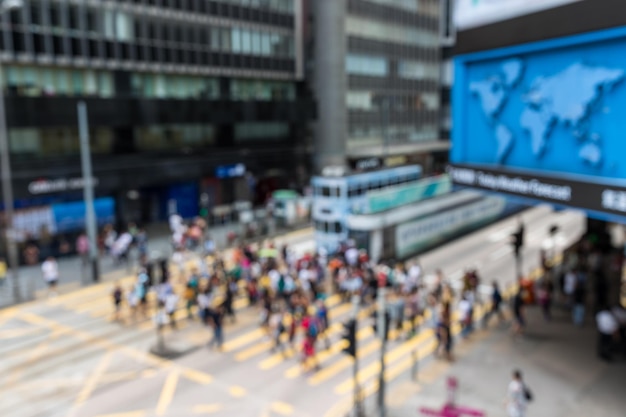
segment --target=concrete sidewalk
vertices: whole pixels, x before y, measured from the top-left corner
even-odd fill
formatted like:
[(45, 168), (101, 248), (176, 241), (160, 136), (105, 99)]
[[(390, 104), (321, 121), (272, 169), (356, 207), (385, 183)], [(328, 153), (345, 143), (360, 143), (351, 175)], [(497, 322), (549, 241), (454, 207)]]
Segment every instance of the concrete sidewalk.
[[(508, 324), (497, 325), (489, 331), (477, 331), (466, 341), (456, 340), (456, 361), (451, 364), (435, 360), (420, 366), (417, 383), (406, 381), (390, 388), (387, 397), (389, 406), (387, 417), (413, 417), (422, 415), (418, 410), (422, 407), (441, 409), (446, 399), (446, 381), (449, 376), (457, 377), (460, 385), (456, 404), (484, 411), (488, 417), (507, 416), (504, 403), (512, 369), (519, 369), (523, 371), (524, 379), (534, 395), (534, 400), (530, 403), (527, 416), (552, 417), (613, 417), (626, 415), (626, 359), (607, 364), (596, 357), (596, 341), (595, 320), (588, 311), (585, 327), (581, 328), (573, 327), (570, 316), (565, 310), (555, 310), (553, 322), (545, 322), (536, 306), (527, 310), (528, 326), (526, 335), (515, 340), (511, 335)], [(369, 410), (373, 411), (371, 398)]]

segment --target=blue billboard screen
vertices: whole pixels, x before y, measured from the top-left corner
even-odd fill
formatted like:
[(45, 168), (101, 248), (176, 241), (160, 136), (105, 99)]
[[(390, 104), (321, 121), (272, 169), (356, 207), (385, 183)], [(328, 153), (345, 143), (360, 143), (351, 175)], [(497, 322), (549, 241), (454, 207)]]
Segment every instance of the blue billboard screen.
[[(532, 192), (516, 193), (516, 189), (527, 190), (523, 181), (532, 181), (531, 177), (559, 179), (558, 184), (548, 183), (541, 185), (543, 195), (533, 195), (538, 198), (553, 196), (563, 204), (578, 205), (575, 187), (566, 189), (568, 180), (589, 185), (618, 187), (612, 191), (620, 193), (626, 182), (626, 95), (626, 27), (460, 56), (455, 59), (455, 81), (453, 95), (453, 139), (450, 159), (454, 167), (479, 167), (487, 169), (491, 177), (478, 175), (473, 181), (456, 181), (463, 176), (452, 174), (455, 182), (533, 197)], [(520, 173), (528, 176), (519, 180), (517, 185), (503, 183), (499, 190), (498, 174)], [(597, 206), (581, 208), (605, 209), (626, 212), (611, 204), (607, 207), (599, 200)], [(597, 190), (600, 199), (604, 190)], [(465, 171), (465, 179), (472, 176)]]

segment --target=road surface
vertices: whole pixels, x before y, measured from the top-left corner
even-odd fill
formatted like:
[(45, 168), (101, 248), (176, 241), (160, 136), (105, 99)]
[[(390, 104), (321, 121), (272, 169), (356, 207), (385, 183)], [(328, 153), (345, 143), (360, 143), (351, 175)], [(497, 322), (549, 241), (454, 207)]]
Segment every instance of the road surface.
[[(352, 360), (341, 353), (339, 341), (343, 321), (349, 316), (351, 307), (332, 295), (328, 300), (331, 318), (330, 349), (320, 351), (321, 370), (317, 372), (302, 371), (297, 354), (284, 356), (270, 352), (271, 343), (258, 327), (259, 310), (247, 306), (245, 299), (237, 299), (238, 321), (225, 327), (226, 341), (223, 352), (210, 351), (206, 346), (211, 332), (196, 322), (187, 321), (181, 310), (179, 331), (167, 331), (165, 338), (169, 348), (184, 354), (175, 360), (166, 360), (148, 353), (156, 340), (153, 322), (148, 321), (133, 325), (120, 325), (111, 320), (110, 284), (101, 284), (57, 297), (0, 311), (0, 390), (4, 399), (0, 402), (0, 414), (15, 417), (133, 417), (214, 415), (218, 416), (267, 417), (284, 416), (337, 417), (346, 415), (352, 393)], [(467, 267), (477, 267), (485, 282), (496, 279), (506, 286), (514, 281), (514, 265), (508, 238), (518, 224), (512, 217), (418, 257), (429, 279), (438, 267), (455, 283)], [(527, 233), (524, 254), (524, 270), (528, 272), (537, 268), (540, 248), (548, 244), (548, 227), (558, 223), (561, 231), (556, 238), (558, 250), (577, 240), (584, 231), (585, 219), (581, 213), (568, 211), (554, 212), (548, 207), (540, 206), (523, 213)], [(435, 347), (433, 332), (424, 326), (418, 335), (408, 340), (393, 340), (388, 343), (386, 359), (387, 379), (392, 389), (399, 379), (405, 380), (413, 365), (412, 354), (416, 351), (421, 361), (427, 361)], [(361, 311), (358, 335), (360, 368), (359, 379), (364, 395), (371, 395), (377, 388), (379, 344), (372, 331), (367, 311)], [(282, 239), (303, 253), (313, 247), (311, 229), (288, 234)]]

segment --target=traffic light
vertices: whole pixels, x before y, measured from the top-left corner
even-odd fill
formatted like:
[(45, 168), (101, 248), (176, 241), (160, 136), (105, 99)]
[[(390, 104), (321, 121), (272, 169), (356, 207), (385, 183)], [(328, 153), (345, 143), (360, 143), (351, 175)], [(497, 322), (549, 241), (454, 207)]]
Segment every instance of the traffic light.
[(341, 350), (345, 353), (353, 357), (356, 357), (356, 328), (357, 328), (355, 319), (350, 319), (348, 322), (343, 324), (344, 327), (342, 335), (342, 340), (345, 340), (348, 344)]
[(523, 240), (523, 230), (521, 227), (520, 229), (511, 235), (511, 242), (513, 246), (515, 255), (516, 257), (519, 256), (522, 247), (524, 243)]

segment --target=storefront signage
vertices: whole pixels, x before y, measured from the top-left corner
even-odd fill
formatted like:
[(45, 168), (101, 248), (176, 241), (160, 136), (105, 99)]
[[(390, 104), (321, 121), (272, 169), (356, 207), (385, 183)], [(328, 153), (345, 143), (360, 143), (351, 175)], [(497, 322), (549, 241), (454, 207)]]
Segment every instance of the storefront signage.
[[(81, 176), (77, 178), (62, 179), (42, 179), (33, 181), (28, 184), (28, 190), (31, 194), (35, 195), (77, 190), (84, 188), (84, 180)], [(98, 178), (92, 178), (93, 186), (97, 186), (99, 182)]]
[(362, 171), (372, 170), (380, 168), (382, 165), (382, 160), (376, 157), (367, 158), (359, 159), (355, 161), (353, 166), (355, 170)]
[(392, 167), (399, 166), (407, 164), (407, 157), (404, 155), (400, 155), (396, 156), (386, 157), (384, 162), (386, 167)]
[(237, 164), (218, 166), (216, 169), (216, 174), (215, 174), (217, 178), (231, 178), (240, 177), (245, 175), (246, 169), (245, 165), (240, 163), (241, 164)]
[(436, 241), (441, 240), (464, 229), (473, 227), (480, 223), (489, 221), (503, 213), (506, 207), (506, 199), (499, 197), (488, 197), (476, 202), (429, 216), (419, 220), (399, 225), (396, 229), (396, 255), (401, 258), (417, 252), (423, 248), (430, 246)]

